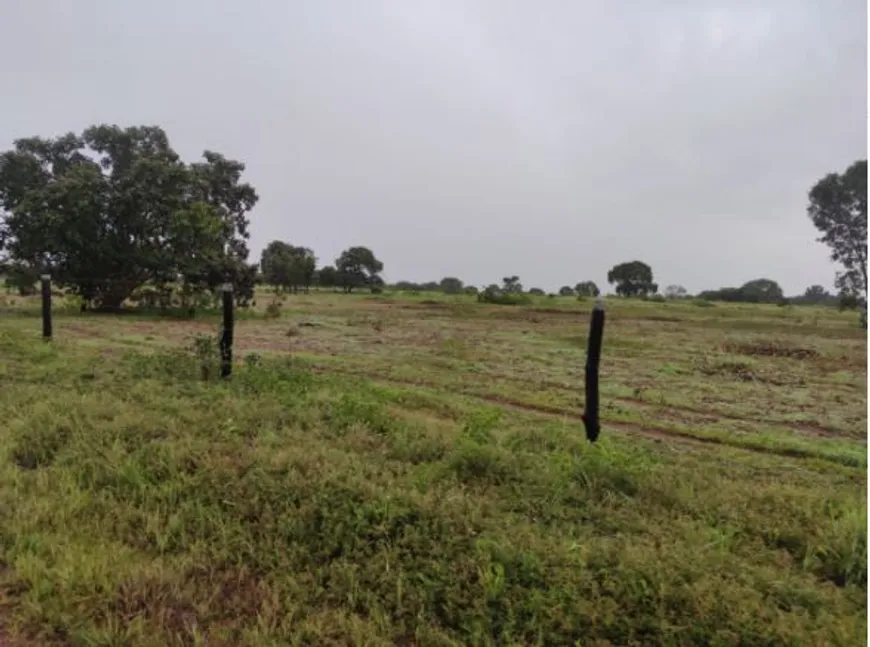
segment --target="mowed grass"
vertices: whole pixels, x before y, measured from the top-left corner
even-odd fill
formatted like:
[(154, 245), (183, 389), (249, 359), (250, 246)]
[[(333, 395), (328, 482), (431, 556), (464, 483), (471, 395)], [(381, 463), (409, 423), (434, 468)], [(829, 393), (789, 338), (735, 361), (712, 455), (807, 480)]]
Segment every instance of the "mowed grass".
[(56, 315), (54, 343), (40, 341), (38, 317), (5, 310), (0, 332), (0, 644), (148, 645), (856, 645), (866, 638), (866, 338), (849, 315), (820, 309), (609, 302), (602, 367), (603, 439), (589, 446), (579, 420), (589, 303), (546, 298), (529, 307), (489, 307), (458, 298), (314, 294), (287, 298), (278, 320), (247, 313), (238, 321), (235, 375), (228, 381), (200, 381), (200, 362), (188, 349), (193, 334), (216, 334), (218, 320), (172, 321), (153, 317)]

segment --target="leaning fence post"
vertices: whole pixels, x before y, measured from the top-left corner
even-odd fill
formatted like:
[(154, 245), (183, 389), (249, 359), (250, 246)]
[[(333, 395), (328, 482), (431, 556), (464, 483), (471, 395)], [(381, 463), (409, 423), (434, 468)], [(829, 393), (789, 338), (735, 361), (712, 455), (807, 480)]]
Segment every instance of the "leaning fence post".
[(51, 278), (49, 274), (44, 274), (40, 276), (41, 282), (42, 314), (43, 339), (47, 340), (51, 340), (52, 336), (51, 285)]
[(582, 417), (586, 430), (587, 439), (594, 444), (600, 433), (599, 408), (599, 369), (605, 314), (603, 299), (598, 298), (594, 306), (591, 318), (585, 372), (585, 410)]
[(230, 283), (222, 285), (221, 289), (223, 294), (222, 298), (223, 306), (223, 325), (220, 340), (221, 368), (221, 377), (225, 378), (230, 376), (232, 371), (232, 354), (233, 338), (234, 316), (233, 307), (234, 309), (233, 288)]

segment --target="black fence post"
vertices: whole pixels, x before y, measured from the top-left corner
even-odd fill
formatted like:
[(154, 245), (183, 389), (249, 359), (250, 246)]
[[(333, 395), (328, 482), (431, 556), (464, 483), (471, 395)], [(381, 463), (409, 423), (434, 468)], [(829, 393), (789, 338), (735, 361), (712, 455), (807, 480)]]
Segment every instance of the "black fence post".
[(41, 282), (42, 310), (43, 340), (52, 340), (52, 331), (51, 280), (49, 274), (44, 274), (40, 276)]
[(582, 417), (586, 430), (587, 439), (594, 444), (600, 433), (599, 406), (599, 367), (602, 343), (605, 314), (603, 299), (597, 299), (592, 312), (585, 370), (585, 411)]
[(234, 317), (234, 308), (233, 289), (231, 284), (224, 284), (221, 288), (223, 295), (222, 299), (223, 305), (223, 325), (220, 340), (221, 368), (221, 377), (226, 378), (230, 376), (232, 372), (232, 356)]

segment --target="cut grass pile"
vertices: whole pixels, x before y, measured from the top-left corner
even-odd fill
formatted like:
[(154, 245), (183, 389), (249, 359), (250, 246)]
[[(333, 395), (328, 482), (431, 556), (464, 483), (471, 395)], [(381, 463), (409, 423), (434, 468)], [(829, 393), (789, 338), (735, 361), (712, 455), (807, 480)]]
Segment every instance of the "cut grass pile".
[[(201, 382), (199, 362), (191, 353), (151, 343), (102, 348), (73, 339), (39, 342), (33, 323), (0, 327), (0, 643), (89, 645), (595, 645), (860, 644), (866, 636), (866, 450), (859, 442), (770, 433), (769, 442), (805, 447), (804, 455), (760, 451), (758, 436), (730, 445), (689, 442), (641, 433), (614, 433), (605, 420), (603, 441), (589, 446), (577, 419), (503, 407), (471, 395), (427, 364), (436, 388), (380, 382), (327, 370), (328, 361), (266, 353), (240, 361), (230, 382)], [(467, 356), (487, 367), (486, 351), (444, 335), (433, 344), (433, 358)], [(528, 342), (511, 362), (516, 370), (554, 347)]]

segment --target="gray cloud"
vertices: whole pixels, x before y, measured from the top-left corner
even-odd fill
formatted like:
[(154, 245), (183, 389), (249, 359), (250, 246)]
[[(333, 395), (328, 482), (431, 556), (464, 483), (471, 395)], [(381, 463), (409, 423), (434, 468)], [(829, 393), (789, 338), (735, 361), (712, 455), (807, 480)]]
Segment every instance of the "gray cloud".
[(588, 278), (601, 282), (613, 263), (638, 258), (651, 263), (660, 284), (681, 283), (691, 290), (735, 284), (761, 275), (779, 280), (790, 293), (814, 283), (832, 284), (834, 269), (805, 214), (806, 195), (814, 180), (867, 154), (866, 3), (859, 0), (660, 1), (602, 3), (513, 0), (325, 0), (321, 2), (166, 0), (138, 3), (109, 0), (0, 0), (0, 83), (0, 148), (20, 136), (57, 134), (99, 122), (164, 125), (179, 152), (190, 159), (209, 147), (243, 160), (262, 198), (252, 218), (255, 251), (276, 237), (312, 247), (329, 262), (347, 245), (368, 243), (385, 262), (388, 279), (428, 280), (452, 273), (478, 285), (518, 273), (526, 285), (550, 288)]

